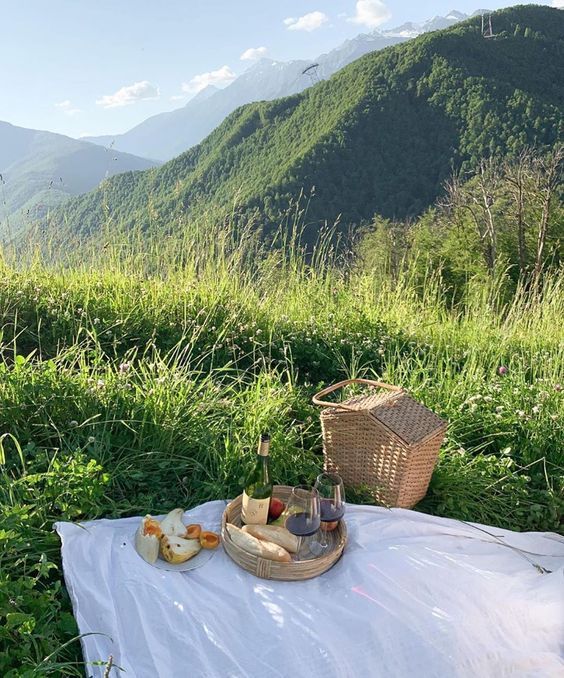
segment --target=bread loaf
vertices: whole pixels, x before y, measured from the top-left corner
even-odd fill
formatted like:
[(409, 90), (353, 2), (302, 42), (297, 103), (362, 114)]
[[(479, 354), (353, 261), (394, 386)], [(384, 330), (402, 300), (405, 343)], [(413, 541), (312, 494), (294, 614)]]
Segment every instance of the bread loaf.
[(247, 552), (258, 557), (279, 562), (291, 562), (291, 558), (290, 553), (280, 546), (271, 542), (260, 540), (232, 524), (227, 524), (226, 528), (230, 537), (235, 544)]
[(272, 525), (246, 525), (241, 529), (260, 540), (271, 542), (280, 546), (290, 553), (295, 553), (298, 551), (299, 541), (297, 537), (289, 532), (286, 528)]

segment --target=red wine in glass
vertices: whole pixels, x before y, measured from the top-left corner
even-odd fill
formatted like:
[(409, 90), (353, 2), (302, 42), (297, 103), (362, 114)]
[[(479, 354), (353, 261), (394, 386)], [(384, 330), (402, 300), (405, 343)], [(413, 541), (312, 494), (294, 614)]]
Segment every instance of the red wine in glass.
[(319, 494), (317, 490), (311, 486), (301, 485), (293, 488), (292, 492), (287, 504), (285, 525), (286, 529), (299, 538), (299, 544), (296, 559), (300, 560), (304, 539), (313, 535), (319, 530), (321, 521), (320, 512)]
[(319, 530), (321, 520), (319, 515), (313, 516), (308, 513), (303, 512), (294, 514), (288, 517), (285, 523), (285, 527), (294, 535), (300, 537), (312, 536), (314, 534)]
[[(321, 521), (327, 524), (337, 522), (343, 518), (345, 511), (345, 493), (343, 481), (339, 475), (332, 473), (322, 473), (316, 478), (315, 488), (319, 491)], [(321, 529), (321, 540), (314, 545), (313, 550), (319, 554), (328, 547), (326, 529)]]
[(321, 498), (320, 503), (321, 522), (325, 522), (327, 523), (339, 521), (343, 518), (345, 511), (344, 502), (336, 506), (332, 499)]

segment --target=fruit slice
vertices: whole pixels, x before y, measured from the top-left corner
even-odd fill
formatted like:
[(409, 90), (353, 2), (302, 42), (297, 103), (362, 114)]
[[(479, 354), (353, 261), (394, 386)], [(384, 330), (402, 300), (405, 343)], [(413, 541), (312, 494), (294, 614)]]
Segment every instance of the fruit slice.
[(147, 514), (143, 520), (142, 524), (143, 534), (146, 535), (152, 535), (158, 538), (162, 537), (162, 529), (160, 524), (158, 520)]
[(186, 531), (185, 538), (190, 539), (199, 539), (202, 532), (201, 525), (197, 524), (191, 524), (187, 526)]
[(181, 537), (164, 535), (160, 542), (160, 551), (163, 558), (168, 562), (174, 564), (179, 564), (185, 562), (199, 553), (201, 546), (199, 540), (185, 539)]
[(184, 537), (186, 531), (186, 527), (182, 521), (183, 514), (184, 512), (182, 508), (177, 508), (168, 513), (166, 517), (162, 521), (160, 525), (163, 535)]
[(209, 531), (202, 531), (199, 537), (199, 541), (201, 545), (204, 549), (215, 549), (219, 545), (220, 541), (219, 535), (213, 532)]
[(135, 547), (140, 556), (148, 563), (153, 564), (158, 558), (161, 533), (160, 523), (149, 515), (147, 515), (142, 521), (137, 531), (135, 538)]

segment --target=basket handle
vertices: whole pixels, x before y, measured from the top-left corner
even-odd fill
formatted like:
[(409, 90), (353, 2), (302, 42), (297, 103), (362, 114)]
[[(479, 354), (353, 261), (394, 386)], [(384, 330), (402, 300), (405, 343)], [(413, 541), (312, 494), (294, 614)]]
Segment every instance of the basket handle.
[(326, 388), (314, 395), (312, 400), (314, 404), (324, 407), (338, 407), (352, 411), (356, 411), (354, 407), (341, 403), (328, 402), (321, 399), (328, 394), (353, 383), (360, 383), (397, 392), (404, 390), (400, 387), (377, 381), (358, 378), (344, 380)]

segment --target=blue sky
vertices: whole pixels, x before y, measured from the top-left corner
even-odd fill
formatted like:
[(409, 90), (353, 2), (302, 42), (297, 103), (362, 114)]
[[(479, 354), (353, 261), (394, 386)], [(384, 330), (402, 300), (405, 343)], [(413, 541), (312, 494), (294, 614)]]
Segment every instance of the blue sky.
[[(278, 60), (312, 58), (337, 46), (344, 40), (377, 27), (384, 29), (396, 26), (406, 21), (422, 21), (454, 9), (468, 13), (475, 11), (482, 0), (429, 0), (226, 0), (141, 0), (3, 0), (1, 17), (3, 63), (0, 72), (0, 119), (22, 126), (58, 132), (74, 136), (123, 132), (151, 115), (182, 106), (194, 92), (210, 81), (223, 86), (252, 63), (252, 59), (263, 54)], [(489, 10), (515, 3), (483, 0)], [(563, 6), (564, 0), (550, 0), (546, 3)]]

